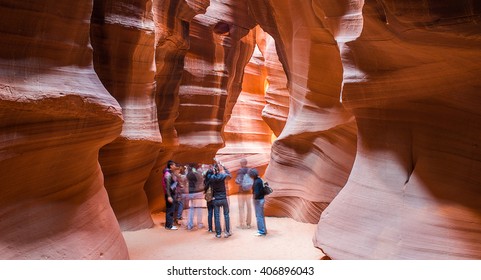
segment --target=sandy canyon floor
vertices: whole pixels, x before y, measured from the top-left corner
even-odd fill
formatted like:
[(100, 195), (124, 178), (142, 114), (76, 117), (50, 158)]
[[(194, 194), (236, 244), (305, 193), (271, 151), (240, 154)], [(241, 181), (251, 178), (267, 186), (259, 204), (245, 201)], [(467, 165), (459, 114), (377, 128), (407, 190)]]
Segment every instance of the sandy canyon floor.
[[(230, 219), (233, 235), (228, 238), (215, 238), (214, 234), (207, 231), (207, 209), (203, 207), (203, 220), (204, 228), (200, 229), (187, 230), (185, 226), (187, 222), (188, 210), (184, 210), (182, 224), (178, 230), (166, 230), (163, 225), (165, 221), (165, 212), (157, 213), (152, 216), (155, 224), (153, 228), (137, 231), (123, 233), (126, 241), (131, 259), (136, 260), (206, 260), (211, 259), (250, 260), (259, 259), (282, 260), (319, 260), (325, 255), (313, 246), (312, 239), (316, 228), (315, 224), (300, 223), (290, 218), (284, 218), (266, 217), (268, 235), (264, 237), (254, 236), (257, 231), (254, 208), (252, 212), (252, 227), (248, 229), (236, 228), (239, 224), (239, 213), (237, 195), (229, 196)], [(221, 223), (223, 224), (223, 217), (221, 209)]]

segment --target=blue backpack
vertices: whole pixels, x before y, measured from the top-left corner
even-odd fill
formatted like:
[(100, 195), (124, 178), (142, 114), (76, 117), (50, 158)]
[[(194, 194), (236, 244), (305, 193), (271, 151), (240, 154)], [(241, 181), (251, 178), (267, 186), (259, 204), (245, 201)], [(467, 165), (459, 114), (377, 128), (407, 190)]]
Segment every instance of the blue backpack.
[(242, 179), (241, 186), (242, 190), (245, 191), (250, 191), (252, 188), (254, 182), (252, 178), (247, 174), (245, 174)]

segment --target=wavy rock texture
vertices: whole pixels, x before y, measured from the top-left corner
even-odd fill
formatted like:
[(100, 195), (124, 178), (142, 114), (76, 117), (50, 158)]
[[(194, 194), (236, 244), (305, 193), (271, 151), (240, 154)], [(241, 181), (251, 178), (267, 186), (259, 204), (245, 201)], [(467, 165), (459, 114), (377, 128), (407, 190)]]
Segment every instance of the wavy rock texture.
[(153, 1), (153, 8), (155, 31), (155, 63), (156, 67), (155, 80), (156, 84), (155, 95), (157, 110), (157, 116), (162, 138), (162, 147), (157, 159), (144, 186), (148, 198), (150, 211), (158, 211), (164, 209), (165, 205), (164, 196), (162, 189), (162, 171), (165, 167), (166, 162), (171, 159), (174, 152), (178, 147), (178, 137), (174, 124), (179, 112), (179, 99), (178, 92), (184, 70), (184, 59), (190, 46), (189, 39), (189, 29), (190, 23), (196, 14), (205, 13), (206, 9), (209, 5), (209, 0), (187, 0), (181, 1), (173, 0)]
[(181, 162), (202, 161), (213, 158), (218, 150), (224, 146), (224, 140), (222, 134), (223, 128), (229, 119), (235, 103), (241, 91), (242, 81), (244, 70), (253, 52), (255, 41), (254, 33), (249, 31), (255, 26), (255, 22), (249, 17), (246, 3), (241, 1), (224, 1), (212, 0), (205, 14), (197, 15), (190, 26), (190, 48), (185, 58), (184, 72), (179, 90), (179, 115), (175, 122), (175, 127), (178, 134), (179, 146), (173, 157), (177, 161)]
[(154, 60), (155, 44), (155, 33), (151, 1), (113, 1), (102, 0), (94, 2), (91, 28), (95, 70), (106, 88), (122, 107), (124, 122), (121, 135), (113, 142), (100, 149), (100, 161), (105, 178), (105, 186), (109, 195), (109, 199), (122, 230), (135, 230), (152, 227), (153, 223), (144, 189), (144, 185), (157, 158), (160, 149), (161, 139), (158, 123), (154, 95), (154, 86), (155, 64)]
[(178, 139), (174, 124), (178, 115), (179, 107), (179, 102), (178, 91), (184, 71), (184, 59), (190, 46), (190, 23), (193, 19), (195, 15), (205, 13), (207, 8), (210, 4), (210, 0), (185, 0), (181, 1), (173, 0), (166, 0), (162, 1), (155, 1), (153, 6), (155, 29), (156, 33), (155, 40), (155, 55), (156, 71), (155, 80), (157, 85), (156, 90), (156, 101), (158, 109), (157, 113), (163, 141), (162, 145), (163, 149), (163, 156), (161, 156), (164, 162), (170, 159), (173, 152), (178, 148)]
[(337, 44), (324, 19), (318, 16), (318, 12), (313, 5), (317, 1), (250, 1), (249, 4), (256, 19), (264, 30), (273, 36), (277, 43), (278, 54), (288, 77), (290, 94), (289, 115), (282, 131), (272, 147), (271, 159), (265, 177), (276, 190), (266, 202), (268, 215), (291, 216), (298, 220), (317, 224), (321, 212), (338, 193), (347, 180), (353, 163), (356, 149), (356, 126), (352, 115), (344, 109), (340, 102), (340, 95), (342, 80), (342, 66)]
[(286, 74), (280, 61), (277, 54), (275, 40), (268, 34), (258, 27), (257, 36), (257, 43), (263, 55), (265, 61), (264, 65), (266, 69), (265, 94), (266, 105), (262, 112), (262, 117), (276, 136), (279, 136), (285, 126), (289, 112), (290, 98)]
[(103, 185), (103, 176), (98, 161), (98, 150), (120, 134), (122, 123), (121, 108), (104, 88), (95, 73), (92, 64), (92, 51), (89, 40), (92, 1), (77, 1), (65, 3), (57, 1), (1, 1), (0, 12), (2, 16), (0, 50), (0, 178), (2, 193), (0, 197), (0, 259), (128, 259), (128, 252)]
[[(242, 86), (242, 91), (238, 97), (230, 118), (224, 129), (223, 139), (225, 140), (225, 147), (219, 150), (216, 157), (220, 159), (233, 174), (235, 179), (236, 172), (240, 167), (240, 159), (245, 158), (248, 162), (248, 167), (258, 169), (261, 176), (264, 172), (269, 162), (273, 135), (272, 131), (262, 118), (262, 112), (266, 104), (265, 94), (267, 79), (267, 70), (263, 55), (257, 45), (249, 62), (245, 68)], [(233, 180), (228, 180), (230, 193), (238, 193), (238, 187)], [(262, 40), (265, 34), (257, 27), (253, 33), (263, 33), (255, 37)]]
[[(355, 115), (359, 130), (356, 160), (348, 182), (341, 192), (323, 213), (314, 240), (315, 244), (333, 259), (479, 259), (481, 255), (480, 232), (481, 220), (480, 185), (481, 151), (479, 147), (481, 140), (481, 123), (479, 90), (481, 86), (479, 75), (481, 68), (481, 28), (480, 23), (481, 5), (472, 1), (365, 1), (362, 13), (364, 23), (360, 37), (352, 36), (342, 49), (344, 72), (343, 104)], [(339, 29), (351, 30), (359, 28), (341, 20)], [(346, 11), (341, 11), (337, 14), (341, 19)], [(356, 1), (362, 8), (362, 1)]]

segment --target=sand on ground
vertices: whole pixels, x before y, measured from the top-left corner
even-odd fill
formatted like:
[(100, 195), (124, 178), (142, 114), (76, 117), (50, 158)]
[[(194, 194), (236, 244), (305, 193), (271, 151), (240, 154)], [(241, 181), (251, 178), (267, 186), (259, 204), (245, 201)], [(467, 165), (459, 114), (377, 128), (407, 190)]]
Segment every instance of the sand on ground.
[[(229, 197), (230, 220), (232, 235), (228, 238), (216, 238), (214, 233), (209, 233), (207, 226), (207, 209), (203, 208), (203, 219), (204, 228), (200, 229), (187, 230), (186, 226), (189, 209), (184, 210), (182, 224), (178, 230), (168, 230), (164, 229), (165, 217), (165, 212), (160, 212), (152, 215), (155, 224), (153, 228), (123, 233), (132, 260), (206, 260), (210, 259), (241, 260), (254, 260), (258, 259), (279, 260), (318, 260), (324, 257), (323, 253), (313, 245), (312, 238), (316, 228), (316, 224), (301, 223), (289, 218), (266, 217), (267, 236), (263, 237), (254, 236), (257, 231), (254, 208), (252, 211), (252, 227), (248, 229), (238, 229), (239, 219), (238, 200), (236, 194)], [(221, 211), (221, 224), (224, 229), (224, 218)], [(196, 222), (196, 216), (193, 221)]]

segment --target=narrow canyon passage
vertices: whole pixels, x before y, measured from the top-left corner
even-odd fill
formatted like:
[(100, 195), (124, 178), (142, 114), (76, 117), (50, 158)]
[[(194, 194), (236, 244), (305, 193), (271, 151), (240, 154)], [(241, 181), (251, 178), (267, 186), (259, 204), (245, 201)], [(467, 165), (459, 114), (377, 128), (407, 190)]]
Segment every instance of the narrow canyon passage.
[[(189, 259), (188, 248), (198, 248), (190, 257), (210, 258), (203, 246), (229, 245), (224, 258), (278, 258), (320, 259), (325, 255), (333, 259), (481, 259), (481, 1), (469, 0), (85, 0), (69, 1), (41, 0), (1, 0), (0, 5), (0, 151), (0, 259)], [(267, 197), (265, 208), (271, 233), (261, 245), (250, 230), (236, 230), (230, 239), (215, 240), (203, 231), (166, 232), (160, 226), (166, 206), (162, 181), (167, 161), (182, 163), (211, 163), (217, 156), (236, 177), (241, 157), (248, 159), (248, 167), (257, 168), (275, 191)], [(284, 248), (299, 247), (303, 250), (288, 256), (274, 253), (263, 246)], [(236, 185), (230, 180), (232, 219), (236, 220)], [(166, 243), (173, 244), (175, 251), (162, 246)]]

